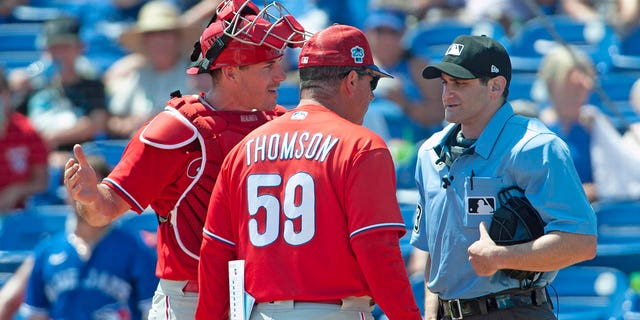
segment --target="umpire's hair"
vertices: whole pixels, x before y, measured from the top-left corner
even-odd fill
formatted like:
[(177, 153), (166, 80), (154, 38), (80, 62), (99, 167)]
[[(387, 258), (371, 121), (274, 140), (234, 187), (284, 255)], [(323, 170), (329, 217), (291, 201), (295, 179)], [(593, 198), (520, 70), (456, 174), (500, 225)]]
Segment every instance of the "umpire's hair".
[(326, 85), (334, 86), (352, 70), (361, 71), (365, 71), (366, 67), (340, 66), (315, 66), (311, 67), (299, 68), (300, 84), (300, 89), (302, 90), (316, 88), (326, 87)]

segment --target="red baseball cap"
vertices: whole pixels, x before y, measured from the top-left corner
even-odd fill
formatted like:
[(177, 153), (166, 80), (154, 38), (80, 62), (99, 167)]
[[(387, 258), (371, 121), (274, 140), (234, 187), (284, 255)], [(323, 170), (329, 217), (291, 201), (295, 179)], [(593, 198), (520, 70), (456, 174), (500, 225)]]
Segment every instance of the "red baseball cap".
[(374, 64), (371, 50), (367, 39), (364, 33), (353, 26), (335, 24), (313, 35), (303, 46), (300, 53), (298, 67), (301, 68), (319, 66), (345, 66), (364, 67), (381, 77), (388, 77), (393, 78), (391, 75)]

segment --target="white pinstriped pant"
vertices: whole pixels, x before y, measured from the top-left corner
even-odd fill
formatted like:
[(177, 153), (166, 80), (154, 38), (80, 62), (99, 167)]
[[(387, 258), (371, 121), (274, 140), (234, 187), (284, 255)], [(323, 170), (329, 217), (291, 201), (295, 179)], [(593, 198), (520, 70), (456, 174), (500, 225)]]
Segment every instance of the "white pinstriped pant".
[(149, 312), (148, 320), (183, 320), (194, 319), (197, 304), (198, 294), (189, 292), (182, 292), (186, 284), (186, 281), (176, 281), (160, 279), (158, 286), (154, 295), (151, 309)]
[(307, 319), (320, 320), (373, 320), (372, 311), (374, 307), (369, 305), (370, 297), (357, 298), (350, 297), (343, 299), (343, 305), (305, 302), (295, 302), (291, 300), (277, 301), (269, 303), (259, 303), (254, 307), (249, 320), (303, 320)]

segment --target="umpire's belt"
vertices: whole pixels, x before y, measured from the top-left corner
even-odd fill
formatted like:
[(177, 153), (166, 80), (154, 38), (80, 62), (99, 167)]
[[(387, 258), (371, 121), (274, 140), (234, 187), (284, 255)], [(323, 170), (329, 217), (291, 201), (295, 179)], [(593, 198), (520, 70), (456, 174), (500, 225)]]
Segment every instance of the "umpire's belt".
[(445, 316), (449, 316), (452, 319), (462, 319), (467, 316), (486, 314), (492, 311), (501, 310), (522, 306), (535, 305), (541, 305), (548, 302), (548, 296), (545, 287), (539, 287), (525, 290), (509, 290), (498, 293), (470, 299), (455, 299), (447, 300), (439, 299), (439, 305), (443, 310)]

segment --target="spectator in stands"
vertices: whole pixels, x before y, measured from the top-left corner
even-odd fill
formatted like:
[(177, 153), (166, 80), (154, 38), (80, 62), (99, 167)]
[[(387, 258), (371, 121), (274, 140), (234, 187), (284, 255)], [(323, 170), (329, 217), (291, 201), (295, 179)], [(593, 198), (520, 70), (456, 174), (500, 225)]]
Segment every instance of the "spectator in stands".
[[(479, 20), (487, 19), (499, 22), (507, 33), (507, 34), (512, 35), (516, 33), (520, 26), (537, 15), (537, 11), (531, 8), (528, 0), (418, 0), (416, 4), (415, 14), (421, 19), (431, 20), (445, 18), (457, 18), (469, 23), (473, 23)], [(531, 3), (536, 5), (540, 11), (545, 14), (552, 14), (556, 12), (556, 0), (536, 0)]]
[(146, 0), (103, 0), (101, 1), (84, 1), (78, 8), (77, 18), (79, 19), (81, 27), (80, 34), (81, 38), (86, 45), (85, 53), (88, 58), (101, 74), (111, 66), (114, 62), (130, 53), (127, 48), (120, 44), (119, 39), (121, 34), (135, 23), (142, 6), (148, 1)]
[[(530, 7), (529, 0), (467, 0), (463, 11), (461, 17), (464, 21), (472, 22), (484, 19), (488, 19), (498, 21), (509, 35), (514, 35), (525, 22), (535, 17), (539, 12)], [(536, 0), (531, 2), (543, 13), (548, 14), (555, 13), (556, 0)]]
[(48, 185), (48, 172), (47, 165), (48, 151), (43, 139), (33, 127), (28, 118), (13, 109), (11, 94), (4, 72), (0, 70), (0, 215), (10, 210), (24, 207), (25, 200), (32, 195), (45, 190)]
[(597, 20), (602, 20), (612, 25), (617, 31), (622, 36), (626, 35), (639, 26), (640, 16), (640, 1), (636, 0), (620, 0), (606, 1), (584, 0), (559, 0), (560, 6), (562, 12), (579, 20), (587, 22)]
[(28, 0), (4, 0), (0, 2), (0, 23), (10, 23), (14, 21), (13, 12), (16, 6), (28, 4)]
[(408, 118), (408, 125), (412, 120), (414, 124), (414, 131), (410, 137), (391, 137), (394, 138), (402, 138), (415, 142), (428, 137), (432, 133), (441, 128), (444, 115), (441, 99), (441, 85), (439, 80), (424, 81), (421, 77), (422, 68), (428, 63), (413, 55), (402, 46), (402, 38), (406, 30), (406, 13), (392, 8), (379, 8), (370, 15), (365, 22), (365, 32), (370, 43), (374, 60), (383, 68), (393, 75), (394, 79), (381, 79), (375, 97), (387, 99), (395, 103)]
[(58, 162), (55, 155), (62, 151), (62, 159), (66, 159), (69, 151), (74, 144), (93, 140), (105, 131), (108, 115), (103, 83), (100, 79), (91, 78), (91, 74), (83, 74), (77, 63), (83, 51), (83, 45), (79, 37), (79, 25), (75, 19), (65, 17), (51, 20), (46, 22), (44, 28), (44, 43), (46, 52), (44, 61), (48, 61), (39, 76), (34, 79), (38, 88), (32, 95), (27, 103), (28, 115), (36, 128), (45, 139), (50, 149), (55, 153), (50, 159), (50, 164), (56, 166), (64, 164)]
[(640, 122), (637, 118), (640, 114), (640, 80), (638, 80), (631, 89), (630, 99), (632, 108), (636, 111), (636, 118), (630, 119), (632, 123), (624, 123), (625, 128), (616, 127), (608, 116), (600, 112), (593, 112), (591, 153), (592, 157), (594, 182), (599, 200), (611, 200), (615, 201), (626, 200), (640, 200), (640, 171), (637, 169), (640, 157)]
[(591, 155), (591, 125), (593, 119), (587, 110), (595, 108), (587, 104), (594, 85), (595, 70), (593, 63), (587, 54), (575, 48), (558, 46), (548, 52), (544, 57), (539, 70), (539, 76), (546, 86), (551, 105), (542, 110), (539, 117), (548, 127), (567, 143), (577, 171), (589, 200), (593, 202), (598, 198), (593, 178), (593, 171)]
[[(24, 303), (20, 308), (20, 314), (26, 319), (147, 319), (147, 315), (158, 280), (154, 274), (155, 258), (153, 249), (147, 246), (137, 234), (106, 225), (102, 227), (92, 227), (75, 212), (69, 216), (68, 231), (41, 242), (34, 250), (31, 273), (28, 279)], [(99, 179), (107, 176), (109, 172), (106, 162), (100, 157), (88, 157)]]
[[(24, 301), (28, 282), (34, 266), (34, 257), (30, 255), (22, 264), (0, 290), (0, 320), (12, 320)], [(150, 281), (150, 284), (132, 284), (131, 290), (138, 290), (135, 294), (142, 294), (145, 300), (144, 296), (149, 297), (149, 291), (155, 289), (155, 279), (151, 276), (154, 272), (146, 272), (146, 276), (142, 275), (145, 281)], [(108, 174), (109, 170), (103, 158), (96, 156), (89, 156), (88, 160), (94, 167), (99, 178), (104, 177)], [(144, 248), (144, 246), (139, 246), (136, 239), (136, 250), (140, 250), (140, 259), (144, 262), (149, 259), (148, 252), (152, 255), (153, 260), (155, 256), (152, 247)], [(86, 239), (88, 238), (86, 231), (92, 229), (87, 227), (83, 221), (75, 224), (76, 235), (81, 238)], [(133, 315), (131, 319), (143, 319), (144, 314), (147, 310), (147, 306), (142, 305), (143, 310), (130, 310)], [(96, 250), (106, 251), (102, 245), (93, 247)], [(70, 221), (75, 221), (76, 215), (69, 217)], [(116, 251), (130, 246), (129, 243)], [(114, 261), (120, 259), (120, 254), (117, 259), (112, 258)], [(130, 261), (126, 261), (121, 264), (130, 263)], [(86, 312), (83, 310), (77, 310), (77, 312)], [(88, 300), (81, 300), (80, 303), (85, 302)], [(106, 319), (117, 319), (107, 317)], [(73, 229), (69, 225), (68, 229)], [(132, 307), (137, 309), (137, 305)]]
[(178, 90), (184, 93), (190, 93), (198, 90), (194, 77), (186, 74), (184, 70), (188, 68), (188, 60), (183, 59), (184, 54), (190, 49), (197, 38), (196, 32), (192, 32), (180, 23), (180, 13), (178, 8), (162, 0), (156, 0), (146, 3), (141, 9), (136, 25), (122, 34), (120, 38), (121, 42), (134, 53), (117, 61), (105, 74), (104, 78), (109, 98), (109, 110), (112, 116), (109, 121), (108, 126), (109, 136), (115, 138), (127, 138), (145, 122), (164, 109), (169, 93)]
[(364, 30), (369, 41), (375, 62), (390, 73), (395, 78), (381, 78), (375, 94), (376, 97), (365, 116), (364, 125), (377, 133), (385, 139), (392, 154), (396, 168), (398, 188), (415, 188), (413, 175), (417, 142), (427, 138), (442, 127), (444, 116), (441, 97), (441, 83), (439, 79), (425, 80), (421, 78), (421, 71), (428, 62), (416, 56), (403, 46), (402, 39), (407, 29), (407, 18), (406, 7), (385, 6), (377, 8), (366, 18)]
[(11, 99), (14, 110), (27, 116), (27, 102), (34, 89), (31, 76), (26, 66), (21, 68), (15, 68), (9, 71), (7, 75), (8, 86), (11, 93)]
[(33, 267), (33, 257), (27, 257), (16, 271), (11, 276), (0, 289), (0, 320), (13, 320), (15, 315), (18, 311), (23, 301), (29, 276)]

